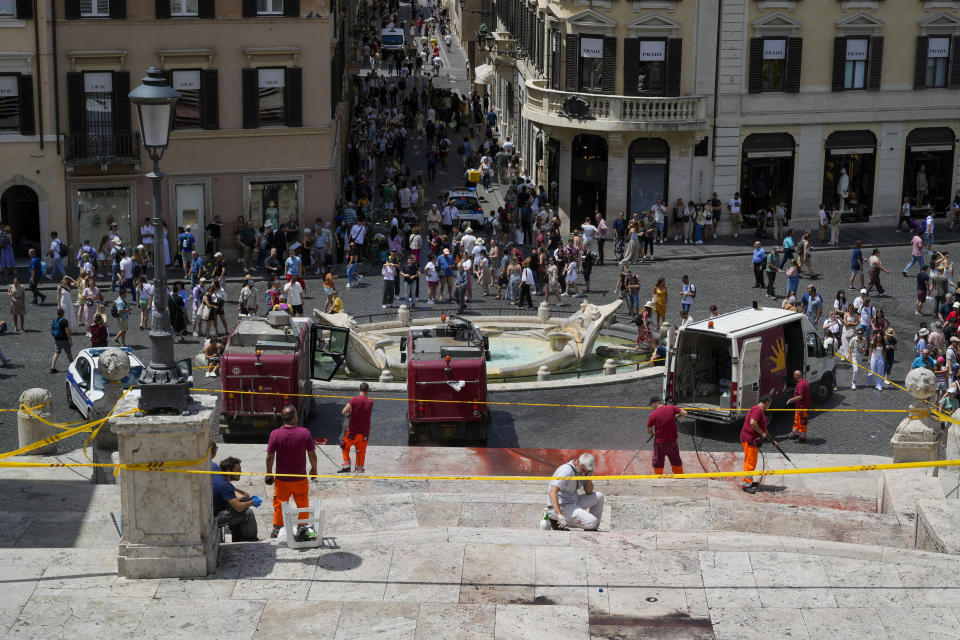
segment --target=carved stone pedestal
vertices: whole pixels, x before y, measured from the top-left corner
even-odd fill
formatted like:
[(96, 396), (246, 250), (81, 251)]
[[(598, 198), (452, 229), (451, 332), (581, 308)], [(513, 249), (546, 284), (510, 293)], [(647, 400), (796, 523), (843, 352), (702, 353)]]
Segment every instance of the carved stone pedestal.
[[(120, 476), (123, 535), (118, 552), (118, 575), (129, 578), (197, 577), (215, 572), (219, 540), (216, 533), (212, 511), (211, 475), (171, 473), (156, 471), (122, 470)], [(194, 394), (187, 415), (129, 415), (110, 420), (109, 427), (118, 437), (119, 460), (123, 464), (186, 460), (201, 461), (188, 469), (209, 470), (208, 448), (211, 441), (211, 430), (218, 420), (217, 397), (211, 394)], [(117, 413), (137, 408), (140, 393), (134, 391), (127, 395), (117, 407)]]

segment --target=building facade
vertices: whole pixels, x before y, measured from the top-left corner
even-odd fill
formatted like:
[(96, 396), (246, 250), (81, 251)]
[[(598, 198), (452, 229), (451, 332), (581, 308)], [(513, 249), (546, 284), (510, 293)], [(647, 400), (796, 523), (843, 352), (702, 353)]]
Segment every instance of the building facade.
[(30, 248), (46, 249), (48, 245), (49, 231), (66, 228), (66, 212), (64, 201), (63, 167), (60, 157), (60, 144), (56, 135), (50, 48), (51, 44), (47, 10), (51, 9), (47, 3), (22, 0), (0, 0), (0, 223), (9, 226), (17, 259), (25, 258)]
[(705, 201), (715, 189), (724, 202), (740, 191), (746, 214), (784, 202), (794, 220), (815, 220), (820, 203), (839, 208), (847, 220), (867, 220), (880, 215), (895, 215), (906, 197), (916, 214), (946, 211), (958, 182), (957, 142), (960, 128), (960, 1), (889, 2), (882, 0), (633, 0), (579, 0), (555, 1), (499, 0), (493, 7), (497, 28), (487, 47), (493, 72), (485, 81), (501, 123), (501, 134), (516, 141), (527, 170), (549, 188), (565, 221), (575, 226), (594, 212), (643, 211), (658, 199)]
[[(166, 175), (161, 207), (171, 254), (175, 253), (176, 227), (190, 224), (202, 249), (206, 227), (218, 214), (223, 220), (223, 248), (235, 250), (232, 228), (239, 216), (260, 225), (267, 220), (309, 226), (318, 217), (331, 218), (339, 185), (339, 163), (345, 129), (341, 124), (350, 3), (340, 0), (64, 0), (49, 5), (58, 13), (40, 16), (38, 54), (32, 53), (32, 29), (8, 28), (1, 31), (23, 37), (0, 55), (0, 102), (18, 107), (18, 132), (0, 130), (0, 169), (18, 198), (26, 197), (25, 186), (36, 192), (40, 211), (38, 236), (46, 237), (54, 229), (74, 247), (87, 240), (100, 247), (114, 222), (122, 237), (133, 245), (141, 240), (140, 226), (153, 215), (153, 203), (135, 110), (127, 95), (153, 65), (164, 71), (171, 86), (181, 94), (176, 106), (174, 129), (161, 167)], [(31, 72), (36, 90), (33, 121), (26, 117)], [(22, 217), (12, 205), (4, 204), (4, 216)], [(0, 115), (1, 125), (14, 128), (9, 116)], [(14, 8), (31, 6), (31, 2), (18, 0)], [(51, 186), (40, 183), (49, 174)]]

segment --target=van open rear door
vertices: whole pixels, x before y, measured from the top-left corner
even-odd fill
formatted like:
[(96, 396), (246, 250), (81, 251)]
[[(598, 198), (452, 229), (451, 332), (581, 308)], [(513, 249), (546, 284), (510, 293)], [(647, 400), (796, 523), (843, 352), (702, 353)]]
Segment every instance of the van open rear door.
[(677, 329), (671, 327), (668, 333), (664, 366), (663, 387), (661, 397), (664, 402), (673, 402), (673, 392), (674, 374), (673, 365), (675, 358), (675, 347), (678, 340)]
[(744, 341), (741, 346), (739, 362), (738, 399), (740, 408), (747, 409), (757, 404), (760, 393), (760, 361), (762, 346), (762, 339), (758, 337)]

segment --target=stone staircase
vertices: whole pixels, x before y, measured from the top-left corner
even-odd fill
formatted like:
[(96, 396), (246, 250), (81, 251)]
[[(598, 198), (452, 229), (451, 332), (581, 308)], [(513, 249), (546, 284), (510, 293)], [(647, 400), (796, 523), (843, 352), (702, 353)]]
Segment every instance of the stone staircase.
[[(927, 631), (960, 638), (954, 595), (960, 586), (960, 557), (911, 550), (914, 524), (910, 516), (876, 514), (876, 473), (832, 476), (829, 480), (798, 476), (768, 477), (756, 495), (745, 495), (734, 480), (596, 481), (607, 498), (600, 532), (542, 531), (536, 527), (546, 501), (546, 483), (443, 480), (376, 480), (340, 477), (311, 483), (311, 496), (322, 501), (327, 520), (323, 547), (298, 551), (269, 541), (221, 545), (218, 572), (204, 579), (125, 580), (116, 576), (116, 546), (119, 540), (119, 492), (116, 486), (91, 486), (80, 473), (66, 469), (0, 470), (5, 505), (0, 517), (0, 564), (11, 582), (0, 609), (0, 637), (63, 637), (89, 629), (104, 637), (175, 638), (228, 632), (215, 621), (229, 620), (229, 634), (239, 638), (282, 637), (309, 634), (333, 638), (466, 638), (536, 640), (557, 635), (584, 640), (639, 638), (711, 639), (860, 637), (913, 638)], [(487, 475), (506, 471), (481, 452), (450, 449), (421, 452), (382, 446), (368, 450), (367, 468), (390, 474)], [(217, 457), (238, 456), (251, 471), (263, 470), (263, 446), (223, 444)], [(267, 498), (273, 490), (249, 475), (236, 484)], [(269, 499), (257, 512), (262, 537), (270, 530)], [(331, 467), (339, 448), (324, 447), (320, 470)], [(718, 467), (736, 465), (738, 460), (716, 458)], [(837, 464), (812, 458), (798, 465)], [(82, 459), (82, 454), (67, 454), (58, 460)], [(522, 473), (543, 473), (536, 464)]]

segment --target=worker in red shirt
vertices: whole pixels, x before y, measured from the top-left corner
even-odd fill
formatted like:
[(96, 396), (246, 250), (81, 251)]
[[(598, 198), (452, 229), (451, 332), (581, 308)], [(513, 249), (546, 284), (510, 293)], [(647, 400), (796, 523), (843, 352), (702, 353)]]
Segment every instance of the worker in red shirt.
[(352, 446), (356, 448), (356, 464), (353, 470), (357, 473), (364, 473), (365, 454), (369, 438), (373, 403), (368, 397), (369, 386), (366, 382), (359, 384), (359, 394), (349, 401), (342, 411), (342, 415), (349, 417), (349, 422), (346, 433), (341, 443), (343, 460), (342, 467), (338, 473), (349, 473), (351, 465), (350, 451)]
[(740, 436), (741, 443), (744, 450), (744, 476), (742, 480), (742, 488), (745, 493), (755, 494), (759, 483), (753, 481), (752, 475), (745, 475), (756, 470), (759, 448), (764, 438), (769, 438), (767, 431), (767, 422), (765, 414), (771, 403), (771, 399), (767, 394), (760, 398), (759, 404), (755, 405), (748, 411)]
[(649, 401), (653, 409), (648, 418), (647, 425), (648, 434), (655, 435), (653, 454), (653, 465), (654, 473), (658, 475), (663, 474), (664, 461), (666, 457), (670, 459), (673, 474), (684, 474), (682, 462), (678, 446), (678, 436), (676, 420), (677, 416), (686, 417), (687, 413), (684, 409), (668, 404), (663, 404), (659, 397), (655, 396)]
[[(282, 506), (292, 496), (298, 508), (307, 508), (309, 504), (309, 485), (306, 476), (305, 453), (311, 464), (310, 475), (317, 475), (317, 460), (314, 440), (309, 430), (297, 424), (298, 418), (296, 409), (291, 406), (285, 406), (280, 414), (284, 424), (270, 433), (267, 450), (265, 484), (270, 485), (276, 483), (273, 504), (274, 509), (272, 538), (276, 538), (283, 524)], [(301, 522), (295, 534), (298, 540), (314, 540), (318, 534), (305, 524)], [(272, 474), (276, 460), (276, 474), (294, 474), (301, 477), (279, 476), (275, 478)], [(302, 520), (308, 520), (308, 514), (304, 512), (298, 517)]]
[(793, 428), (790, 438), (798, 440), (799, 443), (805, 443), (806, 439), (808, 415), (808, 410), (811, 406), (811, 390), (809, 382), (803, 378), (803, 373), (799, 370), (795, 370), (793, 376), (796, 382), (795, 391), (795, 395), (788, 400), (786, 404), (795, 403), (795, 410)]

